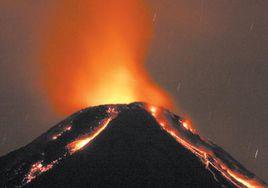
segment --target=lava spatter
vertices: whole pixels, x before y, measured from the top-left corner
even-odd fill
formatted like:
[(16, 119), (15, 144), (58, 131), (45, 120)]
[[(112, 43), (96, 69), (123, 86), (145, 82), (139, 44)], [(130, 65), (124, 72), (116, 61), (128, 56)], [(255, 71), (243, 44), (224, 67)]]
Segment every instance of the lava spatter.
[(24, 177), (23, 184), (25, 184), (29, 183), (33, 180), (38, 176), (47, 171), (51, 169), (52, 167), (53, 169), (53, 166), (59, 162), (59, 159), (57, 159), (46, 165), (43, 164), (43, 161), (39, 161), (33, 164), (29, 172), (25, 178)]
[(52, 139), (55, 140), (62, 136), (65, 132), (70, 131), (72, 128), (72, 126), (70, 125), (67, 126), (62, 129), (64, 130), (62, 130), (58, 133), (52, 136)]

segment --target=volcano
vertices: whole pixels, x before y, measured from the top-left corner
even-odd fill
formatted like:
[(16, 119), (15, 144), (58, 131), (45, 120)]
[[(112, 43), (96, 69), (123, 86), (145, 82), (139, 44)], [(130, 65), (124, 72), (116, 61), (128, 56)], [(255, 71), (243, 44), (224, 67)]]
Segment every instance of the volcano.
[(127, 187), (264, 187), (268, 185), (246, 169), (221, 148), (206, 139), (201, 137), (191, 128), (185, 122), (182, 118), (163, 108), (143, 103), (130, 103), (132, 104), (104, 105), (88, 108), (75, 113), (46, 132), (29, 144), (0, 158), (0, 187)]

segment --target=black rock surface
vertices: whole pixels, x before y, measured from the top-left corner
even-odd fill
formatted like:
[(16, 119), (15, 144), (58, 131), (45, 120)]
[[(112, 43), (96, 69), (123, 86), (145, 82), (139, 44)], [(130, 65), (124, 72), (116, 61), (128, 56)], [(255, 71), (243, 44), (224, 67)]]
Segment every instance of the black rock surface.
[[(162, 130), (155, 119), (141, 106), (141, 103), (134, 103), (129, 105), (113, 105), (118, 111), (117, 117), (112, 120), (109, 124), (98, 136), (82, 149), (72, 154), (70, 154), (66, 148), (67, 144), (93, 130), (97, 127), (102, 119), (108, 117), (107, 109), (112, 105), (107, 105), (89, 108), (76, 113), (52, 128), (31, 143), (22, 148), (12, 152), (0, 158), (0, 187), (41, 187), (39, 188), (58, 187), (140, 187), (234, 187), (234, 185), (223, 177), (217, 170), (213, 169), (208, 170), (204, 164), (197, 156), (173, 139), (167, 132)], [(27, 182), (27, 177), (32, 167), (40, 160), (43, 167), (51, 164), (50, 168), (44, 172), (36, 171), (33, 179)], [(72, 126), (71, 130), (64, 131), (68, 126)], [(53, 140), (53, 135), (61, 135)]]

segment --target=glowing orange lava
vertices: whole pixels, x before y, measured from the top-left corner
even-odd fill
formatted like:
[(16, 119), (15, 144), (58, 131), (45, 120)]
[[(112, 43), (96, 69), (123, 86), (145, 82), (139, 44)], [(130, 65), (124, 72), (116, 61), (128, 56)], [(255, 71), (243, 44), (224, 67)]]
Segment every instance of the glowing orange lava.
[[(259, 188), (266, 187), (264, 182), (257, 177), (250, 177), (248, 172), (243, 169), (237, 162), (228, 155), (220, 148), (215, 145), (211, 142), (200, 137), (191, 127), (191, 125), (188, 120), (181, 120), (175, 124), (173, 119), (168, 115), (169, 112), (158, 107), (151, 105), (145, 105), (145, 109), (154, 117), (163, 130), (167, 132), (179, 143), (196, 155), (212, 173), (213, 173), (209, 168), (209, 166), (212, 166), (227, 179), (231, 182), (238, 187)], [(221, 155), (221, 158), (217, 157)]]
[[(163, 108), (151, 105), (141, 104), (140, 106), (149, 112), (155, 119), (160, 127), (174, 138), (179, 143), (198, 157), (212, 174), (217, 181), (217, 176), (215, 172), (217, 171), (231, 183), (235, 186), (240, 187), (257, 188), (266, 187), (266, 183), (248, 171), (243, 167), (227, 153), (219, 147), (202, 137), (194, 131), (193, 132), (189, 120), (183, 120)], [(38, 176), (47, 171), (52, 169), (56, 165), (60, 163), (60, 161), (73, 154), (84, 149), (89, 144), (108, 127), (109, 123), (117, 117), (121, 110), (112, 105), (107, 108), (105, 118), (101, 119), (95, 127), (95, 129), (90, 131), (83, 136), (79, 136), (65, 145), (65, 152), (46, 164), (43, 160), (39, 160), (33, 163), (23, 180), (23, 185), (29, 183)], [(64, 132), (72, 130), (72, 125), (68, 125), (63, 127), (61, 132), (57, 135), (61, 136)], [(56, 142), (53, 138), (51, 141)]]
[(109, 115), (110, 116), (101, 121), (99, 125), (97, 126), (95, 130), (87, 135), (85, 135), (75, 140), (67, 145), (66, 147), (68, 150), (70, 154), (72, 154), (82, 149), (86, 146), (104, 130), (115, 117), (117, 117), (117, 113), (118, 113), (115, 108), (110, 107), (107, 111), (107, 112)]
[(108, 118), (104, 120), (103, 121), (100, 126), (98, 126), (96, 130), (92, 133), (86, 136), (84, 136), (74, 141), (67, 145), (67, 147), (69, 151), (70, 154), (72, 154), (80, 150), (90, 143), (93, 139), (99, 135), (108, 125), (112, 119), (110, 116), (109, 118)]
[(43, 83), (50, 100), (58, 112), (69, 113), (88, 106), (104, 104), (119, 103), (128, 103), (138, 101), (142, 101), (151, 103), (168, 108), (172, 108), (171, 98), (153, 82), (145, 70), (144, 63), (146, 59), (147, 50), (152, 34), (152, 19), (149, 11), (143, 0), (109, 0), (111, 1), (97, 0), (86, 1), (78, 0), (67, 0), (58, 4), (57, 11), (54, 16), (54, 21), (50, 20), (50, 24), (45, 30), (46, 35), (42, 36), (44, 42), (40, 54), (40, 59)]
[[(67, 157), (67, 153), (71, 155), (78, 151), (82, 149), (86, 146), (104, 130), (109, 124), (113, 119), (117, 117), (118, 113), (117, 109), (113, 107), (110, 107), (106, 110), (108, 117), (100, 121), (98, 126), (93, 131), (88, 133), (88, 134), (78, 138), (65, 146), (67, 150), (64, 154), (51, 162), (45, 165), (43, 161), (38, 161), (33, 164), (32, 165), (27, 174), (23, 180), (24, 185), (31, 182), (33, 180), (38, 176), (39, 176), (43, 173), (50, 170), (51, 169), (63, 159)], [(55, 140), (59, 138), (64, 133), (67, 131), (71, 131), (73, 126), (69, 125), (65, 127), (64, 127), (61, 132), (57, 134), (52, 137), (52, 140)]]
[(52, 136), (52, 139), (55, 140), (62, 136), (62, 134), (66, 132), (71, 130), (72, 128), (72, 126), (70, 125), (66, 127), (61, 131), (61, 132), (57, 134)]
[(52, 166), (57, 163), (58, 163), (58, 160), (56, 160), (46, 165), (43, 165), (43, 161), (39, 161), (33, 164), (28, 174), (24, 179), (24, 183), (28, 183), (35, 179), (36, 177), (45, 172), (49, 170), (54, 167)]
[(192, 124), (190, 120), (186, 119), (182, 120), (181, 119), (181, 123), (184, 127), (185, 128), (190, 131), (194, 133), (195, 131)]

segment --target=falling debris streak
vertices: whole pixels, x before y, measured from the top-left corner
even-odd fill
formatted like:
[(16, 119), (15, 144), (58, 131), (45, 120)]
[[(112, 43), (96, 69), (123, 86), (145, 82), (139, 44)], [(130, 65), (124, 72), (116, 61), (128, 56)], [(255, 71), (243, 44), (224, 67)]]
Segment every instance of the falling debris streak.
[[(217, 157), (218, 152), (215, 148), (214, 144), (210, 142), (205, 140), (204, 138), (200, 138), (196, 133), (194, 129), (189, 127), (187, 120), (180, 120), (178, 125), (174, 125), (173, 121), (169, 117), (165, 115), (167, 111), (155, 106), (151, 105), (144, 105), (145, 109), (151, 114), (162, 128), (164, 130), (168, 133), (178, 142), (193, 153), (200, 158), (207, 168), (213, 175), (215, 177), (214, 173), (209, 169), (209, 165), (213, 167), (219, 172), (228, 180), (238, 187), (249, 187), (247, 188), (265, 187), (265, 185), (261, 180), (256, 177), (251, 178), (247, 176), (247, 172), (239, 167), (240, 166), (237, 162), (230, 158), (231, 157), (226, 156), (226, 159)], [(258, 153), (258, 149), (255, 154), (256, 158)], [(186, 136), (190, 134), (192, 138)]]
[(153, 23), (156, 21), (157, 13), (154, 13), (153, 19)]
[(179, 92), (181, 88), (181, 83), (178, 83), (177, 88), (177, 92)]
[(258, 147), (257, 149), (254, 156), (255, 158), (256, 159), (257, 159), (258, 153)]
[(249, 31), (251, 32), (252, 31), (255, 24), (253, 22), (250, 26)]

